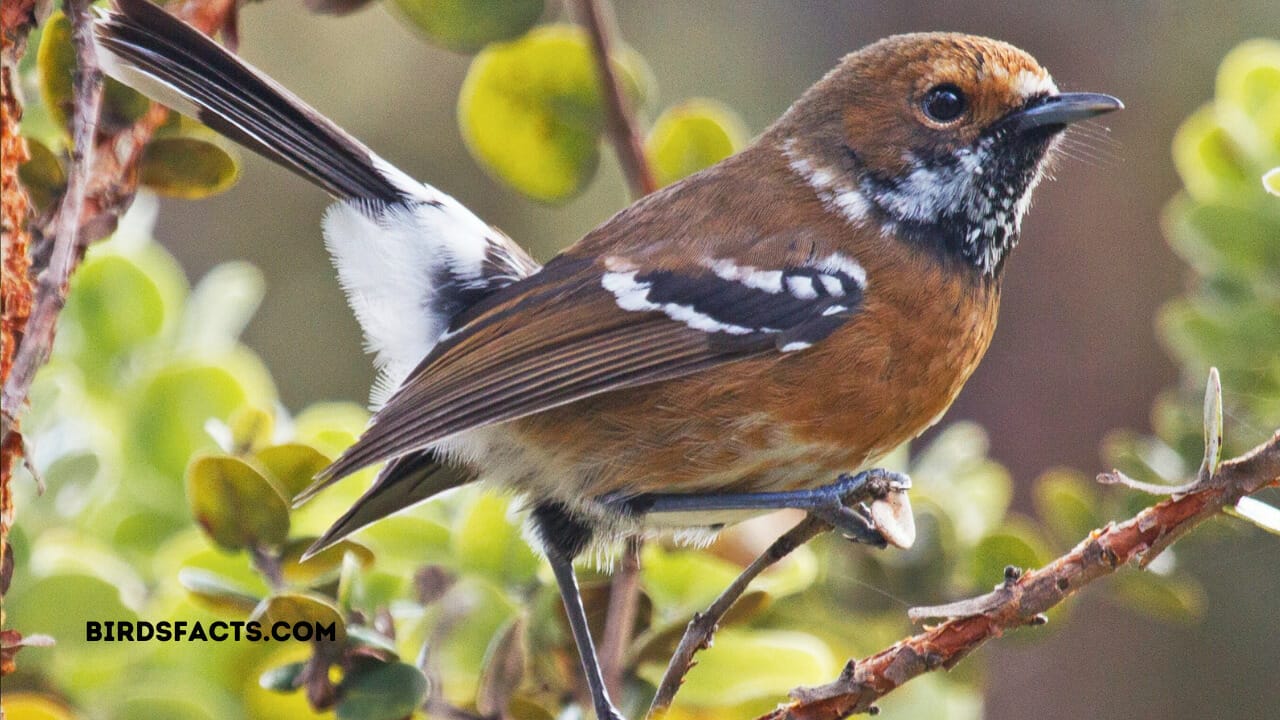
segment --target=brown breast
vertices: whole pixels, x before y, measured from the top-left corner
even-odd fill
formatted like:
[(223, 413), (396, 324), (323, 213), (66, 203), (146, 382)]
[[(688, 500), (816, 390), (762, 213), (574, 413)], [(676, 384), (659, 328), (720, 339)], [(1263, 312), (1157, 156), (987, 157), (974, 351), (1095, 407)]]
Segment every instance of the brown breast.
[[(781, 167), (769, 177), (789, 178), (762, 197), (760, 177), (720, 177), (706, 190), (715, 196), (696, 205), (705, 215), (670, 208), (635, 225), (643, 235), (671, 238), (670, 232), (693, 236), (688, 244), (712, 256), (732, 252), (746, 258), (797, 258), (839, 252), (859, 261), (868, 273), (863, 308), (833, 335), (810, 349), (734, 362), (693, 376), (590, 398), (511, 423), (512, 432), (579, 477), (565, 481), (596, 496), (612, 492), (718, 492), (778, 490), (824, 485), (922, 432), (947, 409), (986, 351), (996, 323), (999, 286), (933, 253), (882, 235), (877, 227), (853, 227), (843, 218), (824, 209), (810, 187)], [(722, 207), (736, 197), (750, 199), (739, 208)], [(632, 244), (644, 248), (646, 238), (638, 236)]]

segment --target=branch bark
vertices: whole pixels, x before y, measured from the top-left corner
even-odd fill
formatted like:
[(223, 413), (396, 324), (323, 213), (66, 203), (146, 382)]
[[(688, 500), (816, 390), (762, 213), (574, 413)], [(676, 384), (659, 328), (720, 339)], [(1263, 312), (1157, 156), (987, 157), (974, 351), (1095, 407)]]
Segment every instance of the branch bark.
[[(16, 462), (26, 455), (20, 424), (33, 380), (50, 355), (56, 333), (58, 317), (65, 303), (69, 279), (89, 245), (111, 233), (131, 203), (138, 187), (138, 167), (147, 143), (168, 116), (168, 110), (156, 104), (135, 124), (112, 129), (98, 126), (103, 81), (92, 45), (89, 0), (66, 0), (65, 8), (71, 27), (76, 60), (73, 94), (71, 163), (68, 172), (68, 185), (56, 209), (38, 220), (31, 217), (15, 171), (26, 149), (16, 131), (22, 108), (16, 100), (17, 64), (35, 20), (36, 3), (26, 0), (6, 1), (0, 14), (3, 45), (4, 117), (4, 282), (3, 339), (5, 356), (0, 364), (0, 497), (0, 580), (8, 581), (7, 533), (15, 514), (9, 491)], [(235, 9), (235, 0), (184, 0), (169, 9), (206, 33), (228, 26)]]
[(1043, 614), (1092, 582), (1133, 563), (1143, 567), (1176, 540), (1245, 497), (1269, 486), (1280, 486), (1280, 430), (1271, 439), (1246, 454), (1223, 464), (1210, 480), (1186, 494), (1170, 498), (1145, 509), (1127, 521), (1095, 530), (1072, 550), (1042, 568), (1024, 573), (1013, 573), (992, 593), (948, 606), (917, 609), (910, 614), (917, 620), (962, 612), (973, 614), (950, 618), (861, 661), (850, 661), (838, 679), (823, 686), (793, 690), (791, 700), (758, 720), (836, 720), (856, 713), (873, 712), (874, 703), (915, 677), (939, 669), (949, 669), (987, 641), (1010, 629), (1043, 623)]
[(644, 154), (643, 145), (630, 104), (620, 85), (613, 65), (610, 60), (613, 42), (607, 28), (603, 9), (600, 0), (579, 0), (579, 15), (591, 38), (607, 110), (607, 126), (609, 135), (630, 187), (633, 198), (638, 198), (653, 192), (657, 187), (653, 172)]

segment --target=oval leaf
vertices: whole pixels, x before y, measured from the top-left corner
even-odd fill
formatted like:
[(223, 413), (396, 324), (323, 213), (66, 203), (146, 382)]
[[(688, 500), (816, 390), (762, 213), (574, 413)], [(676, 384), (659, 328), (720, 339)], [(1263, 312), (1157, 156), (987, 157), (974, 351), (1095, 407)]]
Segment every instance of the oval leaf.
[(265, 624), (263, 631), (269, 634), (271, 625), (278, 622), (286, 623), (292, 626), (299, 623), (322, 626), (333, 625), (336, 629), (336, 638), (338, 642), (344, 642), (346, 638), (345, 623), (341, 615), (328, 599), (309, 593), (282, 593), (260, 602), (253, 616)]
[(408, 23), (415, 27), (434, 43), (454, 51), (470, 53), (478, 50), (490, 42), (513, 39), (523, 34), (537, 22), (544, 9), (544, 0), (394, 0), (395, 5)]
[[(75, 51), (71, 41), (71, 24), (63, 12), (59, 11), (50, 16), (43, 29), (37, 56), (38, 81), (42, 97), (54, 121), (64, 128), (69, 126), (73, 108), (73, 76), (76, 65)], [(127, 126), (140, 119), (150, 107), (149, 101), (139, 93), (111, 78), (104, 78), (102, 103), (99, 124), (107, 128)]]
[(178, 580), (184, 589), (203, 606), (215, 611), (240, 615), (246, 615), (254, 611), (261, 599), (242, 586), (216, 573), (197, 568), (182, 568), (178, 574)]
[[(546, 202), (563, 202), (579, 193), (595, 173), (599, 158), (599, 139), (604, 126), (605, 113), (589, 41), (583, 29), (572, 25), (549, 25), (536, 28), (518, 41), (492, 44), (474, 58), (460, 92), (458, 111), (462, 136), (472, 154), (489, 173), (528, 196)], [(635, 54), (624, 50), (614, 57), (620, 79), (633, 101), (642, 98), (649, 72)]]
[(330, 582), (336, 579), (341, 571), (345, 555), (351, 553), (360, 568), (365, 568), (373, 563), (374, 553), (366, 547), (350, 540), (344, 540), (301, 562), (301, 555), (317, 538), (313, 536), (290, 539), (283, 549), (281, 560), (282, 573), (286, 582), (297, 585), (313, 586)]
[(150, 142), (144, 151), (139, 170), (141, 183), (163, 195), (186, 199), (199, 199), (222, 192), (234, 184), (239, 174), (239, 168), (234, 158), (226, 151), (214, 143), (191, 137), (160, 137)]
[(54, 201), (65, 191), (66, 181), (65, 171), (60, 158), (45, 145), (37, 140), (26, 137), (29, 158), (19, 168), (19, 177), (33, 204), (41, 212), (51, 207)]
[(1023, 569), (1039, 567), (1048, 555), (1043, 543), (1029, 524), (1012, 519), (1000, 528), (983, 537), (975, 546), (973, 558), (973, 580), (980, 587), (988, 587), (999, 581), (1008, 565)]
[(329, 464), (330, 460), (313, 447), (299, 443), (289, 443), (263, 448), (256, 453), (256, 459), (268, 472), (276, 483), (286, 494), (287, 499), (291, 499), (311, 484), (317, 474)]
[(305, 667), (306, 662), (295, 662), (266, 670), (259, 678), (259, 686), (264, 689), (277, 692), (288, 693), (296, 691), (300, 685), (300, 678)]
[(692, 99), (668, 109), (658, 118), (646, 141), (646, 155), (650, 158), (658, 183), (664, 186), (708, 167), (734, 154), (742, 145), (747, 135), (743, 123), (731, 109), (715, 101), (704, 99)]
[(338, 720), (398, 720), (410, 716), (425, 700), (429, 687), (427, 679), (416, 667), (400, 662), (388, 663), (373, 663), (354, 670), (343, 680), (341, 687), (341, 699), (336, 708)]
[(256, 546), (274, 546), (284, 543), (289, 529), (288, 507), (283, 497), (263, 475), (242, 460), (229, 456), (205, 456), (194, 461), (187, 471), (187, 495), (196, 521), (215, 543), (228, 550), (238, 550)]

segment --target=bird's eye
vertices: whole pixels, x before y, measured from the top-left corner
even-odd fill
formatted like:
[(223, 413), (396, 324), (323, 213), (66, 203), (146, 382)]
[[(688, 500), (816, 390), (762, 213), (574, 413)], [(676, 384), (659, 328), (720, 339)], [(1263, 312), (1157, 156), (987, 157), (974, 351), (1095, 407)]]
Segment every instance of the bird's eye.
[(950, 123), (962, 115), (967, 106), (967, 100), (962, 90), (956, 86), (948, 83), (935, 86), (927, 91), (921, 103), (922, 110), (929, 119), (939, 123)]

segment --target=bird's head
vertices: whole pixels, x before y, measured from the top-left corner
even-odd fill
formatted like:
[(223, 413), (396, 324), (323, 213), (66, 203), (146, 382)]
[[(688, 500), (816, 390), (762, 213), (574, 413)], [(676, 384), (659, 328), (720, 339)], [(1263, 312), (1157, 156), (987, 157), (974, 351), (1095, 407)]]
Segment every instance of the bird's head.
[(962, 34), (928, 33), (893, 36), (851, 54), (808, 91), (767, 135), (786, 155), (791, 168), (815, 189), (822, 199), (856, 225), (875, 224), (886, 235), (895, 235), (964, 260), (984, 275), (996, 276), (1009, 249), (1016, 243), (1022, 218), (1054, 143), (1069, 123), (1121, 108), (1119, 99), (1095, 93), (1061, 93), (1049, 75), (1030, 55), (1004, 42)]

